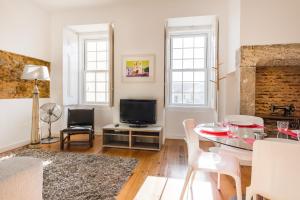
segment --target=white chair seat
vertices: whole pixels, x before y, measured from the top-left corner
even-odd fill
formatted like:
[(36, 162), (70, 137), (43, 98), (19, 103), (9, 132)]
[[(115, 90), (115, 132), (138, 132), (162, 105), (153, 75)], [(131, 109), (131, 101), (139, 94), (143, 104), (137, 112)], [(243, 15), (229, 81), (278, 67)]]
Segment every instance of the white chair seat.
[(186, 141), (188, 149), (188, 170), (186, 178), (184, 184), (183, 189), (181, 193), (180, 200), (184, 200), (186, 190), (190, 182), (192, 183), (195, 176), (195, 171), (199, 170), (200, 171), (218, 173), (218, 183), (217, 188), (220, 189), (220, 174), (225, 174), (230, 176), (234, 179), (236, 184), (237, 200), (242, 200), (242, 198), (240, 168), (239, 162), (237, 158), (233, 156), (220, 153), (204, 152), (199, 146), (199, 139), (197, 134), (192, 130), (195, 128), (196, 124), (194, 119), (188, 119), (184, 120), (183, 124), (186, 136)]
[(194, 168), (201, 169), (202, 171), (219, 173), (237, 177), (238, 176), (240, 175), (240, 169), (238, 160), (233, 156), (221, 153), (217, 154), (218, 153), (206, 152), (201, 152), (197, 157), (194, 162), (193, 165)]
[(284, 139), (270, 139), (266, 140), (261, 140), (255, 141), (254, 145), (253, 158), (253, 163), (251, 175), (251, 185), (247, 187), (246, 198), (247, 200), (256, 199), (256, 195), (262, 196), (268, 199), (277, 200), (293, 200), (300, 199), (300, 194), (298, 190), (300, 183), (300, 175), (298, 172), (300, 168), (300, 146), (299, 142), (296, 142)]
[(210, 147), (209, 150), (210, 152), (226, 154), (227, 155), (235, 156), (239, 161), (239, 164), (242, 166), (251, 166), (252, 164), (252, 153), (253, 152), (240, 149), (237, 149), (232, 147), (228, 147), (224, 145), (220, 146), (222, 147)]

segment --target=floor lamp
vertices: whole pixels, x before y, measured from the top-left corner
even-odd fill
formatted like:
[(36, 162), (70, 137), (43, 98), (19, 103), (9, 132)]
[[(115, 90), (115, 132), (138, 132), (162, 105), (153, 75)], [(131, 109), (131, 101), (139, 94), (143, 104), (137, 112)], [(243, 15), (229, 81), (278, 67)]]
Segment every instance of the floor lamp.
[(38, 80), (50, 80), (48, 69), (46, 66), (30, 65), (25, 65), (21, 79), (28, 80), (34, 80), (35, 85), (34, 86), (33, 93), (32, 116), (31, 137), (31, 145), (35, 145), (40, 143), (39, 122), (39, 91), (38, 86), (37, 84)]

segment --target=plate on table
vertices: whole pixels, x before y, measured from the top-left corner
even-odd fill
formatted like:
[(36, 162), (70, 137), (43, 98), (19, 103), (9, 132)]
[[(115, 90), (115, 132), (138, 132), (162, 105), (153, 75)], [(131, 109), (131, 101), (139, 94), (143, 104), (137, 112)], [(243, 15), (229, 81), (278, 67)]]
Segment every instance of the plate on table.
[(241, 126), (249, 126), (254, 125), (254, 124), (250, 122), (240, 121), (232, 121), (228, 122), (232, 125)]
[(200, 131), (200, 132), (208, 134), (217, 135), (227, 135), (228, 129), (227, 127), (220, 127), (214, 124), (203, 124), (205, 125), (201, 125), (197, 127)]

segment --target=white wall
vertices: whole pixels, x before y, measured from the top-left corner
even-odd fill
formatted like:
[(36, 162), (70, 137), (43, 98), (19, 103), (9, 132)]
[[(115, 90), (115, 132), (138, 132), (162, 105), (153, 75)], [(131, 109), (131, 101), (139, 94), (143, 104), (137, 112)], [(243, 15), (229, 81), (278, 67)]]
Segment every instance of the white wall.
[(300, 14), (299, 10), (300, 6), (300, 0), (241, 0), (241, 45), (252, 45), (290, 43), (300, 43), (300, 20), (299, 22)]
[[(296, 0), (226, 0), (222, 1), (214, 0), (166, 0), (162, 1), (156, 0), (142, 1), (134, 0), (111, 2), (105, 6), (55, 13), (51, 16), (29, 1), (19, 0), (0, 0), (0, 49), (47, 60), (51, 59), (52, 70), (51, 75), (51, 100), (62, 104), (62, 62), (63, 27), (70, 25), (90, 24), (112, 22), (115, 26), (115, 108), (97, 108), (96, 115), (97, 130), (104, 124), (118, 121), (118, 103), (120, 98), (143, 98), (154, 97), (158, 99), (158, 122), (165, 125), (167, 137), (182, 137), (182, 131), (181, 120), (188, 117), (194, 117), (202, 121), (210, 121), (215, 118), (210, 110), (203, 110), (198, 112), (186, 110), (168, 110), (164, 113), (163, 104), (163, 79), (164, 23), (167, 18), (206, 15), (218, 15), (220, 20), (220, 61), (223, 65), (224, 74), (235, 70), (235, 49), (240, 45), (267, 44), (300, 42), (300, 25), (298, 8), (300, 7), (300, 1)], [(11, 99), (7, 100), (0, 100), (0, 151), (28, 142), (30, 137), (31, 99)], [(156, 54), (156, 78), (154, 83), (148, 83), (138, 84), (121, 82), (121, 54), (152, 53)], [(235, 97), (239, 92), (234, 88), (238, 88), (239, 77), (238, 72), (229, 74), (227, 79), (221, 82), (221, 87), (219, 104), (220, 118), (226, 114), (238, 113), (238, 101)], [(60, 129), (59, 124), (54, 131)], [(51, 42), (48, 41), (51, 33)], [(49, 101), (45, 99), (41, 103)]]
[(226, 77), (220, 81), (219, 104), (219, 121), (222, 121), (225, 115), (232, 114), (239, 114), (239, 101), (238, 94), (239, 88), (238, 75), (239, 75), (236, 71), (239, 67), (239, 60), (240, 38), (240, 0), (228, 0), (228, 39), (227, 37), (228, 45), (228, 64), (224, 63), (220, 66), (221, 70), (220, 75), (221, 78)]
[[(1, 29), (0, 34), (0, 49), (45, 60), (49, 60), (50, 56), (50, 15), (28, 1), (20, 0), (0, 0), (0, 25)], [(31, 109), (32, 103), (31, 99), (0, 99), (0, 152), (22, 145), (29, 143), (30, 139), (31, 117)], [(41, 103), (48, 100), (41, 100)]]
[[(174, 17), (196, 16), (207, 15), (218, 15), (220, 22), (220, 42), (221, 61), (227, 63), (228, 58), (227, 53), (227, 30), (228, 26), (227, 19), (227, 15), (228, 9), (226, 5), (226, 1), (210, 0), (188, 0), (182, 1), (178, 0), (152, 1), (142, 1), (132, 0), (130, 1), (114, 3), (109, 5), (96, 8), (84, 9), (55, 13), (52, 18), (52, 50), (51, 60), (54, 68), (53, 73), (57, 74), (54, 78), (52, 89), (57, 92), (53, 96), (58, 102), (62, 103), (62, 67), (62, 31), (65, 26), (74, 25), (102, 23), (112, 22), (115, 26), (115, 105), (113, 109), (109, 109), (99, 108), (95, 114), (101, 117), (98, 119), (97, 128), (106, 123), (119, 121), (119, 98), (156, 98), (158, 101), (158, 123), (166, 125), (165, 133), (170, 137), (183, 137), (183, 131), (181, 123), (184, 118), (189, 117), (195, 117), (204, 121), (213, 121), (216, 115), (210, 110), (202, 110), (191, 114), (189, 110), (181, 110), (180, 112), (167, 110), (165, 116), (163, 107), (164, 89), (164, 26), (166, 19)], [(125, 54), (150, 54), (156, 54), (155, 82), (151, 83), (123, 83), (121, 80), (121, 56)], [(113, 116), (111, 120), (107, 120), (106, 116)], [(166, 115), (166, 121), (163, 120)]]

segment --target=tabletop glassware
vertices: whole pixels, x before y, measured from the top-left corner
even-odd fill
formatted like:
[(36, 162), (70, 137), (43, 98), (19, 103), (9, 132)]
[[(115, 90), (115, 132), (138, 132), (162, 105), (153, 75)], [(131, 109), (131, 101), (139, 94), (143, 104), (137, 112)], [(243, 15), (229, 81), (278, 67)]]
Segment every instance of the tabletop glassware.
[[(277, 126), (278, 130), (277, 139), (279, 137), (279, 133), (285, 131), (287, 131), (289, 126), (289, 121), (277, 121)], [(287, 137), (288, 139), (288, 134)]]
[(238, 135), (239, 127), (237, 126), (232, 125), (228, 124), (227, 123), (228, 132), (228, 136), (233, 137), (237, 137)]
[(289, 126), (289, 121), (277, 121), (277, 127), (279, 131), (287, 131)]

